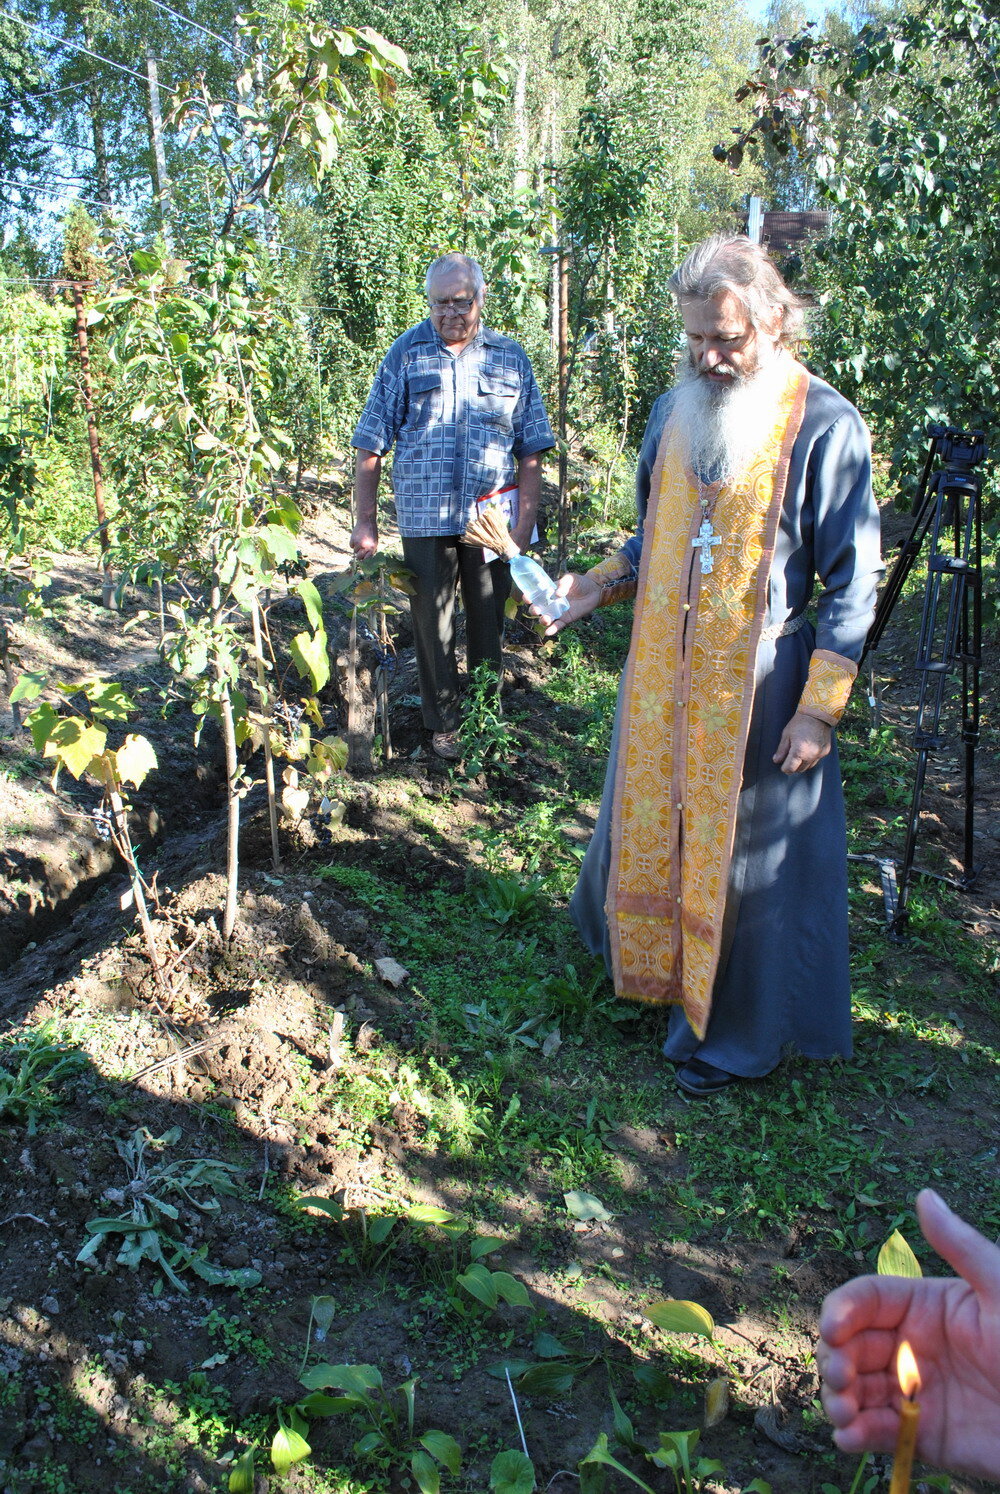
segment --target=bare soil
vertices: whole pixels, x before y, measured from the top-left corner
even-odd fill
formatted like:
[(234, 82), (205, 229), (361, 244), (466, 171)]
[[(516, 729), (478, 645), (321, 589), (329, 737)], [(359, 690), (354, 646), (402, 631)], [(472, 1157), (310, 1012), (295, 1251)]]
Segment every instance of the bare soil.
[[(22, 638), (23, 662), (81, 680), (91, 671), (114, 674), (142, 696), (142, 723), (161, 759), (135, 806), (136, 829), (162, 908), (157, 923), (168, 983), (158, 995), (131, 912), (121, 909), (127, 883), (93, 824), (94, 789), (64, 781), (55, 796), (33, 775), (0, 780), (1, 1023), (12, 1032), (48, 1019), (77, 1029), (89, 1066), (67, 1085), (56, 1127), (2, 1126), (6, 1165), (0, 1178), (0, 1474), (4, 1491), (193, 1491), (225, 1488), (227, 1442), (176, 1424), (176, 1388), (198, 1376), (226, 1393), (239, 1420), (300, 1395), (296, 1379), (313, 1294), (336, 1298), (330, 1361), (378, 1363), (392, 1385), (418, 1371), (418, 1424), (454, 1432), (467, 1450), (460, 1488), (485, 1492), (493, 1450), (518, 1444), (507, 1385), (487, 1371), (504, 1354), (532, 1357), (523, 1314), (501, 1307), (483, 1338), (462, 1331), (422, 1292), (429, 1245), (415, 1235), (393, 1253), (392, 1283), (377, 1265), (354, 1269), (334, 1228), (294, 1217), (286, 1203), (294, 1191), (373, 1210), (395, 1199), (461, 1211), (474, 1199), (478, 1223), (507, 1242), (495, 1262), (524, 1281), (549, 1330), (594, 1364), (565, 1399), (524, 1404), (525, 1433), (544, 1487), (555, 1493), (579, 1486), (568, 1472), (611, 1424), (604, 1358), (654, 1357), (658, 1337), (640, 1311), (653, 1295), (697, 1300), (715, 1315), (722, 1348), (739, 1356), (744, 1382), (726, 1421), (705, 1435), (703, 1450), (726, 1466), (706, 1487), (733, 1492), (762, 1477), (780, 1494), (817, 1490), (837, 1477), (827, 1460), (829, 1436), (810, 1409), (818, 1393), (811, 1349), (822, 1296), (859, 1267), (837, 1251), (812, 1252), (795, 1231), (736, 1246), (724, 1228), (694, 1244), (683, 1240), (672, 1208), (641, 1204), (625, 1219), (581, 1226), (553, 1210), (549, 1177), (517, 1191), (425, 1143), (426, 1120), (399, 1081), (400, 1067), (433, 1025), (409, 988), (371, 979), (373, 962), (394, 955), (378, 925), (315, 877), (317, 855), (349, 865), (408, 865), (416, 898), (430, 881), (462, 892), (484, 794), (474, 782), (450, 799), (451, 839), (415, 841), (405, 809), (414, 782), (430, 801), (447, 786), (445, 768), (427, 754), (404, 629), (392, 690), (394, 765), (350, 788), (345, 826), (319, 848), (302, 843), (275, 874), (259, 805), (248, 806), (239, 930), (230, 948), (220, 942), (223, 777), (216, 745), (192, 746), (193, 723), (180, 704), (162, 712), (154, 619), (128, 628), (102, 611), (91, 562), (77, 556), (58, 568), (67, 609)], [(93, 1267), (74, 1263), (90, 1218), (122, 1207), (128, 1182), (117, 1146), (141, 1128), (159, 1138), (178, 1126), (182, 1137), (163, 1155), (222, 1159), (244, 1169), (244, 1185), (213, 1214), (182, 1208), (183, 1236), (222, 1268), (260, 1273), (255, 1292), (203, 1285), (154, 1294), (155, 1271), (117, 1269), (107, 1248)], [(668, 1116), (684, 1113), (679, 1099), (660, 1128), (621, 1130), (606, 1137), (636, 1198), (666, 1195), (688, 1166)], [(981, 775), (981, 877), (965, 921), (988, 938), (1000, 927), (993, 897), (1000, 879), (996, 759), (991, 743)], [(337, 1075), (346, 1064), (398, 1095), (390, 1122), (360, 1122), (338, 1099)], [(345, 567), (345, 511), (323, 502), (310, 518), (313, 576)], [(670, 1365), (676, 1392), (660, 1430), (699, 1424), (705, 1367), (695, 1356)], [(623, 1030), (624, 1061), (651, 1085), (665, 1084), (653, 1019)], [(942, 864), (953, 861), (961, 806), (944, 778), (928, 790), (928, 827), (936, 826)], [(533, 694), (548, 665), (528, 633), (516, 629), (510, 644), (512, 687)], [(923, 1111), (923, 1144), (968, 1146), (962, 1104)], [(314, 1424), (318, 1460), (336, 1463), (348, 1433), (337, 1421)], [(900, 662), (889, 710), (908, 710), (910, 683)], [(3, 749), (11, 769), (23, 759), (23, 743), (11, 730)], [(312, 1473), (296, 1472), (286, 1487), (315, 1489)], [(338, 1012), (345, 1016), (350, 1045), (337, 1045)], [(71, 1482), (54, 1482), (53, 1467), (71, 1469)], [(673, 1487), (646, 1467), (655, 1488)], [(528, 763), (522, 797), (533, 799)]]

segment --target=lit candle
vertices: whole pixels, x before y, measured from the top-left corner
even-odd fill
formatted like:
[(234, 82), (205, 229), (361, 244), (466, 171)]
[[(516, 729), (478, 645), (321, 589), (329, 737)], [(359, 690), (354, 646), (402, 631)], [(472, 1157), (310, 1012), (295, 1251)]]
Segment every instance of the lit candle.
[(900, 1410), (900, 1424), (897, 1439), (889, 1494), (909, 1494), (912, 1470), (920, 1411), (916, 1396), (920, 1388), (920, 1379), (914, 1355), (908, 1343), (904, 1341), (900, 1344), (897, 1356), (897, 1375), (904, 1398)]

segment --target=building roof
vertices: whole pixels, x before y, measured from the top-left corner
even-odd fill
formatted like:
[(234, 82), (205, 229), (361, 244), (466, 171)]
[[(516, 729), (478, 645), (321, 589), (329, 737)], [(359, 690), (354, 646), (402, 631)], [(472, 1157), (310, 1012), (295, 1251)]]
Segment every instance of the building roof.
[(799, 212), (767, 211), (763, 213), (762, 230), (762, 243), (774, 254), (785, 254), (800, 249), (808, 240), (826, 235), (830, 229), (832, 214), (826, 211), (805, 211)]

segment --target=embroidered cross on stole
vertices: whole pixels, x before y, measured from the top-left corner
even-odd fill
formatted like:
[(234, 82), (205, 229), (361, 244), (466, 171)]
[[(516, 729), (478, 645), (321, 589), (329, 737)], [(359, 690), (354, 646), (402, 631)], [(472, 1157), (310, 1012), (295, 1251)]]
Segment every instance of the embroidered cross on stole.
[(701, 516), (696, 480), (683, 464), (677, 432), (668, 418), (653, 471), (630, 652), (625, 672), (612, 829), (612, 855), (606, 904), (616, 990), (621, 996), (657, 1003), (682, 1003), (695, 1034), (704, 1037), (719, 958), (728, 876), (753, 694), (756, 653), (766, 609), (767, 587), (793, 443), (801, 427), (809, 375), (802, 366), (790, 358), (772, 426), (743, 478), (718, 493), (713, 520), (723, 542), (714, 549), (712, 575), (704, 583), (695, 545)]

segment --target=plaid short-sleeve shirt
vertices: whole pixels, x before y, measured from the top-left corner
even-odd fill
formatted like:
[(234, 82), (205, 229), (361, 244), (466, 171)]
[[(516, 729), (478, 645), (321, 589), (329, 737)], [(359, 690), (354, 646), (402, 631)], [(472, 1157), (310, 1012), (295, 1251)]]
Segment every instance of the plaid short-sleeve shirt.
[(529, 359), (517, 342), (481, 326), (472, 342), (455, 356), (427, 319), (394, 341), (379, 369), (351, 442), (354, 447), (382, 455), (395, 444), (392, 480), (400, 534), (409, 538), (459, 534), (463, 531), (479, 498), (516, 482), (516, 459), (551, 448), (555, 443)]

